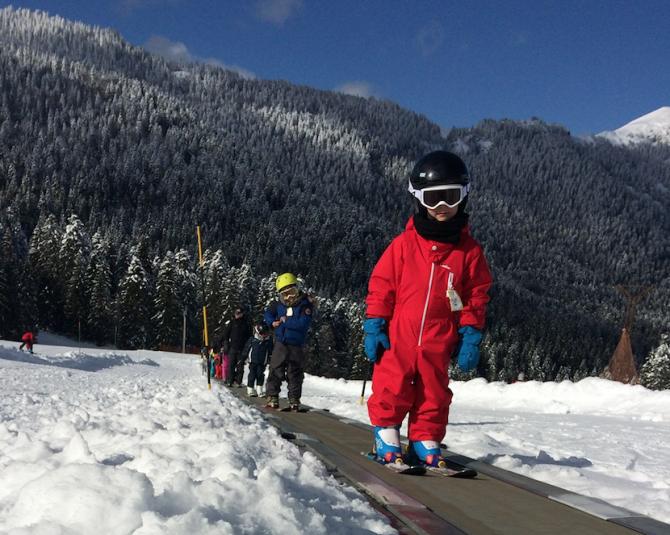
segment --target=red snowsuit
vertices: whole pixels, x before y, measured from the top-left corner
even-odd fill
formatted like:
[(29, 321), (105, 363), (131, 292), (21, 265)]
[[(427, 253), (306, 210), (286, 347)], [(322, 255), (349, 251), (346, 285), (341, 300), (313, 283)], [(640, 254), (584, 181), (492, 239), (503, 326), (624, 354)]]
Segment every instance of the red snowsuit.
[(20, 349), (23, 349), (24, 346), (26, 346), (30, 352), (32, 350), (34, 343), (34, 336), (31, 331), (27, 331), (21, 336), (22, 344), (20, 345)]
[(214, 355), (215, 369), (215, 379), (222, 379), (222, 365), (221, 367), (222, 359), (222, 353), (218, 353)]
[[(368, 411), (372, 425), (387, 427), (401, 424), (409, 411), (409, 439), (413, 441), (424, 440), (441, 441), (445, 434), (452, 393), (448, 386), (448, 365), (459, 339), (458, 328), (469, 325), (481, 330), (484, 326), (486, 305), (489, 300), (488, 292), (492, 278), (481, 247), (470, 235), (467, 227), (463, 229), (458, 244), (441, 243), (423, 238), (415, 230), (413, 218), (410, 218), (405, 231), (395, 238), (380, 258), (371, 275), (366, 303), (368, 317), (386, 318), (391, 346), (375, 364), (372, 382), (372, 394), (368, 402)], [(452, 312), (447, 294), (450, 277), (453, 286), (462, 300), (463, 308), (460, 312)]]

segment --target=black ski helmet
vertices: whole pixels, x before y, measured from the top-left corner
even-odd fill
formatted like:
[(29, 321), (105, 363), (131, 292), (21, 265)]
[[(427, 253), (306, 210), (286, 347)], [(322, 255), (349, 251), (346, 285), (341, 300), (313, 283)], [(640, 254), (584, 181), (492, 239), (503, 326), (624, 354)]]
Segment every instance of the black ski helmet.
[(451, 184), (461, 184), (465, 185), (469, 183), (469, 176), (467, 168), (465, 164), (459, 156), (450, 152), (439, 150), (427, 154), (418, 160), (410, 174), (410, 183), (414, 189), (423, 189), (428, 187)]

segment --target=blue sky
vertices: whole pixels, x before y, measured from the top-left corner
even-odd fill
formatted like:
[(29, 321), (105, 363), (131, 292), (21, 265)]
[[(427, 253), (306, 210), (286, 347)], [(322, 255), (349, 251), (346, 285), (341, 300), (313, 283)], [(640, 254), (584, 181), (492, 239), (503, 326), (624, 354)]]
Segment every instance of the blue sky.
[(423, 114), (443, 127), (470, 126), (485, 118), (526, 119), (535, 116), (552, 123), (562, 124), (578, 135), (613, 129), (657, 108), (670, 105), (670, 0), (526, 0), (442, 0), (97, 0), (16, 0), (0, 4), (39, 9), (87, 23), (116, 28), (129, 42), (169, 55), (221, 64), (261, 79), (282, 79), (315, 87), (392, 100), (404, 107)]

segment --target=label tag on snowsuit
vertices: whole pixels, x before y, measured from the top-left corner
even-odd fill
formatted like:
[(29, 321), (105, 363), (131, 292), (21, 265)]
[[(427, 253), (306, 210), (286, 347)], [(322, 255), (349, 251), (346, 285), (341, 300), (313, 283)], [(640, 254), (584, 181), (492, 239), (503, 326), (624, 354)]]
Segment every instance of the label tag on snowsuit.
[(293, 316), (293, 307), (287, 307), (286, 316), (289, 317)]
[(455, 312), (459, 311), (463, 309), (463, 304), (461, 299), (457, 292), (453, 286), (453, 280), (454, 276), (453, 272), (449, 272), (448, 287), (446, 294), (450, 304), (451, 311)]

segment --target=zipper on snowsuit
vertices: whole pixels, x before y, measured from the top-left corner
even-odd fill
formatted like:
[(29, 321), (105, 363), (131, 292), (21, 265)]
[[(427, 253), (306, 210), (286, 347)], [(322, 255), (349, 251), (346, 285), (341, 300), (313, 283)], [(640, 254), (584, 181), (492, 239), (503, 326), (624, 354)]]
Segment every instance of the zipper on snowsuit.
[(435, 267), (436, 262), (431, 262), (431, 270), (428, 287), (421, 323), (418, 341), (418, 346), (421, 347), (422, 343), (422, 339), (425, 322), (432, 288), (432, 284), (434, 275)]

